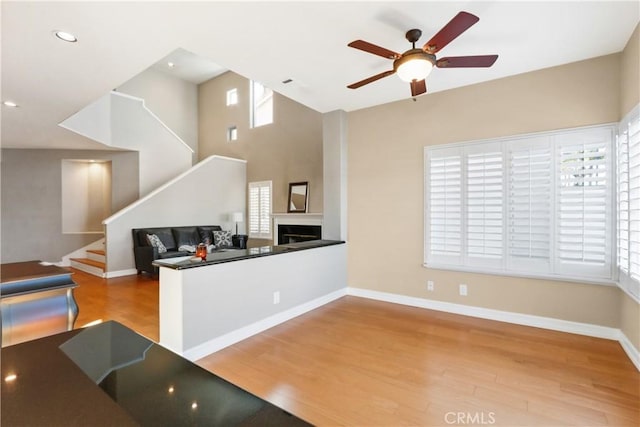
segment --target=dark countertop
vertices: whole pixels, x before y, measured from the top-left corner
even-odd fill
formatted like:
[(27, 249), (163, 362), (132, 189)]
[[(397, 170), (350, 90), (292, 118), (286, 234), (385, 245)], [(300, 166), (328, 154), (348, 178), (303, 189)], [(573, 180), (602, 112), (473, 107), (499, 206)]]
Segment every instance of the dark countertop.
[(267, 246), (244, 249), (225, 249), (207, 254), (207, 258), (204, 262), (200, 258), (190, 257), (182, 257), (154, 260), (153, 265), (160, 267), (165, 267), (179, 270), (236, 261), (299, 251), (341, 244), (345, 243), (344, 241), (334, 240), (315, 240), (303, 242), (293, 243), (274, 246)]
[[(139, 425), (162, 426), (200, 425), (207, 426), (309, 426), (306, 422), (226, 381), (116, 322), (110, 321), (89, 328), (71, 331), (3, 348), (1, 364), (2, 374), (0, 416), (3, 425), (56, 426), (130, 426)], [(9, 380), (11, 374), (16, 374), (15, 379)]]

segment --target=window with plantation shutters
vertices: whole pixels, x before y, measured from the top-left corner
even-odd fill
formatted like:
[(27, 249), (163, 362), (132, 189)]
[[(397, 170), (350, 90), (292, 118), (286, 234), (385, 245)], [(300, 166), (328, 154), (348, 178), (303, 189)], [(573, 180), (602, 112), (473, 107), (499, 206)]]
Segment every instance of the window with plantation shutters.
[(249, 194), (249, 237), (253, 238), (270, 239), (272, 238), (271, 216), (272, 212), (272, 181), (263, 181), (261, 182), (252, 182), (248, 184)]
[(640, 111), (640, 107), (636, 107), (620, 124), (616, 146), (617, 154), (616, 174), (617, 178), (617, 261), (618, 279), (620, 286), (636, 297), (640, 299)]
[(430, 232), (426, 241), (431, 259), (439, 262), (450, 263), (460, 263), (462, 258), (461, 235), (462, 207), (461, 203), (462, 197), (462, 149), (449, 149), (431, 150), (426, 161), (428, 163), (427, 190), (426, 200), (429, 211), (429, 225)]
[(592, 129), (584, 132), (574, 132), (558, 138), (556, 156), (558, 176), (557, 182), (556, 221), (555, 243), (557, 247), (556, 254), (556, 272), (570, 274), (587, 274), (593, 277), (611, 278), (611, 206), (612, 174), (611, 132), (606, 128), (599, 131)]
[(466, 250), (467, 264), (473, 265), (501, 267), (503, 258), (503, 230), (504, 226), (503, 217), (503, 156), (501, 144), (497, 143), (467, 147), (465, 167), (466, 175)]
[(612, 281), (613, 241), (613, 126), (600, 126), (485, 141), (453, 144), (425, 148), (425, 265), (429, 267), (502, 274), (606, 282)]
[(507, 219), (509, 237), (507, 242), (508, 262), (509, 266), (514, 269), (522, 269), (535, 267), (538, 271), (547, 273), (550, 271), (551, 253), (551, 211), (552, 153), (548, 138), (538, 138), (534, 137), (515, 141), (508, 143), (508, 150), (509, 187)]

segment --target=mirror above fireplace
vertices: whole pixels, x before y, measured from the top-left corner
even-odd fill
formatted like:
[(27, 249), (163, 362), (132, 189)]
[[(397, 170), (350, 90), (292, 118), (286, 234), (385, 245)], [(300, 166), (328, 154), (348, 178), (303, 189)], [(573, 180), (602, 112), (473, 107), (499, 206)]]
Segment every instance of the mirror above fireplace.
[(308, 182), (298, 182), (289, 184), (288, 209), (288, 213), (306, 213), (307, 209), (308, 195)]

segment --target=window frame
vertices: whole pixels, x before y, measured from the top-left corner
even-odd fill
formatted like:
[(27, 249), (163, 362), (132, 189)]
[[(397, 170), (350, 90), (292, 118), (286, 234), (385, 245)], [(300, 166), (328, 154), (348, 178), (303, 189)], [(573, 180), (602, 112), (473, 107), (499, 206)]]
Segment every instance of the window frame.
[[(550, 279), (564, 281), (576, 281), (609, 285), (614, 283), (615, 235), (615, 177), (613, 168), (615, 124), (607, 124), (547, 132), (543, 132), (491, 139), (429, 146), (424, 146), (424, 266), (428, 268), (512, 276)], [(558, 165), (557, 148), (563, 144), (562, 138), (583, 134), (607, 135), (605, 139), (608, 167), (607, 191), (605, 201), (607, 213), (606, 226), (609, 233), (607, 243), (607, 262), (601, 265), (599, 274), (594, 278), (588, 271), (585, 275), (579, 267), (567, 268), (557, 258), (557, 247), (558, 207), (555, 194), (559, 192), (557, 174)], [(549, 209), (549, 267), (545, 272), (526, 262), (513, 263), (510, 242), (511, 232), (508, 211), (511, 201), (509, 184), (510, 174), (510, 157), (521, 143), (523, 148), (528, 144), (532, 145), (537, 140), (546, 140), (551, 146), (551, 160), (550, 171), (552, 192)], [(484, 146), (501, 144), (503, 165), (502, 174), (502, 206), (503, 210), (502, 225), (502, 257), (496, 262), (485, 263), (477, 262), (469, 263), (466, 237), (468, 226), (467, 208), (468, 198), (466, 192), (468, 174), (466, 163), (469, 152), (482, 152)], [(433, 253), (431, 246), (431, 231), (432, 223), (430, 203), (432, 192), (430, 183), (431, 161), (438, 158), (438, 150), (442, 156), (454, 159), (457, 154), (461, 166), (460, 175), (460, 228), (451, 232), (460, 234), (460, 252), (443, 257)]]
[(239, 97), (238, 90), (237, 88), (233, 88), (226, 91), (226, 106), (233, 106), (238, 105), (239, 101)]
[[(619, 123), (616, 145), (616, 203), (617, 208), (615, 233), (616, 239), (615, 250), (616, 272), (618, 286), (636, 301), (640, 303), (640, 274), (635, 275), (631, 266), (634, 256), (640, 263), (640, 251), (637, 246), (639, 242), (635, 242), (635, 249), (633, 248), (632, 235), (638, 232), (638, 223), (634, 228), (631, 223), (638, 222), (638, 217), (633, 221), (632, 211), (638, 210), (640, 203), (640, 187), (634, 187), (632, 181), (633, 176), (640, 182), (640, 144), (640, 103), (630, 111)], [(626, 257), (621, 260), (621, 245), (625, 245)], [(627, 224), (624, 229), (620, 228), (623, 217)], [(632, 128), (635, 139), (629, 139)], [(635, 163), (630, 162), (635, 157)]]
[[(250, 127), (251, 129), (269, 125), (274, 123), (274, 94), (273, 90), (254, 80), (250, 80)], [(271, 106), (271, 114), (269, 122), (261, 123), (257, 124), (256, 121), (258, 115), (257, 111), (262, 104), (269, 102)], [(271, 95), (267, 95), (267, 96), (260, 100), (256, 100), (256, 85), (260, 85), (264, 91), (269, 91)], [(260, 105), (257, 103), (260, 102)]]

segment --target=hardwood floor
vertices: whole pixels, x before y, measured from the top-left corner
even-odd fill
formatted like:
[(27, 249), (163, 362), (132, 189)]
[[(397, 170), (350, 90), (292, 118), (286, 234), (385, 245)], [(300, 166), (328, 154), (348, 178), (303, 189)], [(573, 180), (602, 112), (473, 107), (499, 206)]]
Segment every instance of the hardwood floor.
[(102, 279), (79, 270), (73, 269), (73, 279), (79, 286), (75, 290), (74, 295), (79, 307), (79, 313), (75, 323), (76, 328), (98, 320), (115, 320), (127, 326), (141, 334), (157, 342), (159, 338), (159, 303), (158, 280), (148, 275), (128, 276), (110, 279)]
[[(373, 426), (436, 426), (459, 425), (546, 426), (640, 426), (640, 375), (617, 342), (455, 315), (352, 297), (345, 297), (197, 361), (201, 366), (316, 425)], [(118, 320), (154, 340), (158, 336), (157, 282), (145, 276), (110, 279), (107, 286), (99, 279), (85, 281), (85, 274), (74, 277), (81, 287), (76, 293), (81, 312), (89, 322), (94, 317)]]

